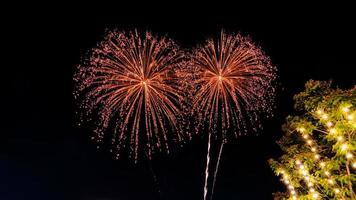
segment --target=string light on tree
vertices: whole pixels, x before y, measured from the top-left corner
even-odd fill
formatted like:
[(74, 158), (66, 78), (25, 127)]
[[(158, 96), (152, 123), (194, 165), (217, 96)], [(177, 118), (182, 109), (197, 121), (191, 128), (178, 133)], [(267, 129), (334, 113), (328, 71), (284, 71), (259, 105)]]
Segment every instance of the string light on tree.
[(318, 109), (317, 112), (318, 115), (322, 115), (323, 113), (324, 112), (320, 109)]
[(328, 120), (328, 115), (327, 114), (323, 114), (322, 117), (322, 119), (326, 120), (327, 118)]
[(342, 136), (338, 136), (337, 139), (337, 141), (341, 142), (342, 140), (343, 142), (343, 137)]
[(347, 159), (349, 159), (353, 158), (353, 154), (349, 153), (347, 153), (346, 156)]
[(348, 121), (349, 120), (353, 120), (354, 119), (353, 114), (352, 116), (351, 114), (347, 116)]
[(329, 132), (332, 134), (336, 134), (336, 129), (335, 128), (331, 128)]
[(356, 162), (353, 162), (352, 165), (352, 167), (356, 169)]
[(341, 145), (341, 149), (342, 151), (346, 151), (348, 146), (345, 142), (344, 144)]
[(344, 113), (347, 113), (351, 110), (347, 107), (343, 107), (342, 110)]
[(327, 127), (329, 127), (333, 126), (333, 123), (329, 121), (329, 122), (326, 123)]
[[(355, 119), (356, 113), (353, 109), (356, 104), (356, 86), (350, 90), (330, 89), (330, 83), (315, 81), (309, 81), (306, 85), (306, 90), (295, 96), (297, 110), (305, 113), (297, 116), (288, 116), (286, 124), (282, 127), (286, 134), (278, 143), (285, 153), (280, 159), (280, 162), (271, 163), (288, 169), (293, 180), (299, 180), (298, 189), (298, 199), (356, 199), (354, 190), (355, 180), (356, 161), (354, 158), (356, 147), (356, 124)], [(295, 133), (296, 128), (302, 140), (289, 133)], [(290, 164), (293, 159), (297, 167), (293, 169)]]

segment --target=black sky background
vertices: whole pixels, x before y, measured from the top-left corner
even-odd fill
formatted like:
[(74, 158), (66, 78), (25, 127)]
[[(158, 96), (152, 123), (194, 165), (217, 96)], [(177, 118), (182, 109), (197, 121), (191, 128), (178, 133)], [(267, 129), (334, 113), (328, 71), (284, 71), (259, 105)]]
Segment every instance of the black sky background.
[(277, 157), (280, 152), (275, 142), (281, 135), (281, 126), (286, 116), (293, 113), (293, 94), (303, 90), (304, 84), (308, 79), (332, 80), (336, 86), (343, 88), (356, 84), (355, 59), (355, 14), (350, 5), (280, 5), (258, 6), (254, 3), (245, 6), (223, 2), (195, 4), (182, 2), (178, 4), (161, 3), (146, 5), (138, 3), (126, 4), (118, 3), (114, 4), (44, 5), (13, 5), (8, 13), (2, 14), (3, 26), (3, 49), (1, 71), (3, 89), (1, 93), (2, 116), (0, 130), (0, 200), (33, 199), (54, 199), (113, 200), (160, 199), (179, 200), (202, 199), (207, 138), (203, 135), (197, 137), (183, 148), (171, 155), (158, 157), (151, 162), (157, 176), (161, 193), (158, 194), (147, 162), (143, 160), (137, 164), (124, 160), (114, 161), (108, 152), (96, 149), (96, 145), (89, 140), (90, 130), (76, 127), (75, 115), (76, 107), (72, 94), (73, 90), (72, 78), (75, 67), (85, 55), (104, 35), (106, 29), (118, 28), (123, 30), (146, 29), (161, 35), (166, 35), (174, 39), (184, 48), (190, 48), (210, 37), (220, 33), (221, 28), (231, 32), (240, 32), (245, 35), (250, 35), (256, 43), (260, 45), (278, 68), (279, 84), (274, 117), (264, 122), (264, 130), (257, 134), (241, 137), (237, 142), (229, 143), (224, 150), (217, 181), (214, 200), (244, 199), (272, 199), (271, 193), (283, 189), (283, 185), (279, 183), (278, 177), (274, 176), (267, 163), (268, 158)]

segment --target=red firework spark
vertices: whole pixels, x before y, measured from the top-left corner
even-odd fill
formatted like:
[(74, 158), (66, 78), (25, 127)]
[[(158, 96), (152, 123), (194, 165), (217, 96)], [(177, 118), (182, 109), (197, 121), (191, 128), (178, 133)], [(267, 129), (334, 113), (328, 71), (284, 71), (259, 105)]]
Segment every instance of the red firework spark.
[(197, 90), (193, 98), (193, 107), (198, 116), (200, 126), (207, 122), (210, 131), (222, 130), (223, 133), (230, 129), (234, 130), (235, 136), (239, 133), (246, 131), (247, 125), (251, 125), (251, 129), (255, 129), (258, 124), (258, 113), (262, 112), (269, 113), (271, 110), (271, 104), (274, 94), (274, 89), (271, 84), (275, 78), (275, 68), (270, 64), (270, 60), (261, 49), (254, 45), (251, 40), (238, 34), (234, 35), (228, 35), (222, 31), (220, 40), (209, 39), (205, 45), (194, 50), (190, 66), (195, 76), (193, 80)]
[[(133, 155), (137, 161), (139, 148), (146, 152), (149, 158), (154, 150), (164, 150), (169, 152), (168, 139), (181, 140), (182, 136), (179, 130), (179, 122), (182, 97), (181, 92), (178, 87), (175, 71), (180, 68), (182, 55), (177, 46), (172, 40), (165, 38), (158, 38), (147, 32), (141, 36), (137, 31), (128, 33), (112, 31), (106, 37), (92, 52), (89, 60), (79, 67), (74, 79), (77, 84), (76, 96), (83, 96), (81, 100), (81, 107), (88, 119), (92, 113), (98, 113), (99, 118), (93, 139), (103, 143), (105, 132), (108, 128), (113, 128), (112, 144), (116, 146), (118, 157), (121, 147), (130, 146), (130, 157)], [(171, 127), (172, 132), (167, 130), (167, 126)], [(141, 131), (146, 133), (142, 136)], [(174, 132), (174, 136), (169, 135)]]

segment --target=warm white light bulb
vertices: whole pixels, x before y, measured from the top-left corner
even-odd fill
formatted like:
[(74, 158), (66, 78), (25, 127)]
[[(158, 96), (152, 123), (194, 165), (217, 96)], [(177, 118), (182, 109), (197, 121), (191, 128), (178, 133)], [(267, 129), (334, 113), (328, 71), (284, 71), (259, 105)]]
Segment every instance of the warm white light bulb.
[(341, 150), (344, 151), (348, 148), (348, 145), (345, 143), (341, 145)]
[(334, 184), (333, 180), (332, 179), (328, 179), (328, 183), (332, 185)]
[(325, 163), (323, 162), (321, 162), (320, 165), (321, 167), (325, 167)]
[(333, 123), (329, 121), (329, 122), (326, 123), (327, 126), (330, 127), (334, 124)]
[(353, 118), (353, 115), (348, 115), (347, 118), (349, 120), (353, 120), (354, 116)]
[(343, 137), (342, 136), (338, 136), (337, 139), (338, 141), (342, 141), (343, 139)]
[(320, 157), (321, 156), (317, 154), (315, 155), (314, 156), (315, 159), (319, 159)]
[(343, 112), (347, 113), (351, 110), (347, 107), (344, 107), (342, 108)]
[(351, 159), (353, 156), (351, 153), (347, 153), (346, 156), (347, 159)]
[(307, 143), (310, 145), (312, 142), (312, 140), (308, 140)]
[(315, 193), (311, 196), (315, 199), (316, 199), (320, 196), (316, 193)]
[(334, 128), (333, 128), (329, 130), (331, 134), (335, 134), (336, 133), (336, 129)]
[(325, 171), (324, 173), (327, 177), (328, 175), (329, 177), (330, 173), (329, 171)]
[(322, 117), (324, 120), (328, 119), (328, 115), (327, 114), (323, 114)]
[(314, 147), (310, 149), (313, 151), (311, 152), (315, 152), (316, 150), (316, 148)]
[(296, 164), (299, 165), (301, 164), (301, 161), (300, 160), (296, 160)]
[(303, 135), (303, 138), (306, 139), (308, 138), (308, 135)]
[(353, 162), (352, 165), (353, 168), (356, 168), (356, 162)]
[(334, 190), (336, 194), (337, 194), (341, 191), (337, 188)]
[(317, 109), (317, 114), (321, 115), (323, 112), (323, 111), (319, 109), (318, 111)]

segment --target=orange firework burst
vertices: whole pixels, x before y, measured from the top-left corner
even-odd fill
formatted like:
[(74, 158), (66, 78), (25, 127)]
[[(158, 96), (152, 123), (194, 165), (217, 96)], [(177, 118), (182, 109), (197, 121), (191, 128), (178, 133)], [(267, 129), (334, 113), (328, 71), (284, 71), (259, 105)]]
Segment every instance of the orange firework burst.
[[(188, 70), (192, 74), (191, 79), (196, 89), (193, 93), (192, 98), (192, 102), (193, 113), (198, 117), (196, 129), (207, 126), (208, 128), (208, 145), (206, 166), (205, 173), (204, 200), (207, 200), (209, 193), (212, 200), (216, 177), (218, 170), (221, 155), (224, 144), (229, 138), (227, 134), (229, 130), (234, 133), (233, 137), (247, 132), (248, 126), (255, 130), (260, 126), (258, 114), (261, 112), (270, 113), (272, 100), (274, 95), (274, 89), (271, 84), (275, 78), (275, 68), (271, 65), (268, 57), (264, 54), (262, 50), (253, 44), (250, 39), (239, 35), (227, 35), (222, 30), (220, 39), (216, 41), (210, 38), (205, 45), (194, 50)], [(211, 190), (208, 190), (210, 157), (211, 136), (221, 140), (221, 144), (215, 168)]]
[(200, 126), (207, 122), (210, 131), (222, 130), (222, 133), (232, 129), (235, 135), (245, 133), (248, 125), (254, 130), (258, 124), (258, 113), (262, 112), (269, 113), (271, 109), (271, 104), (274, 94), (274, 89), (271, 84), (275, 77), (275, 68), (271, 65), (268, 57), (264, 54), (262, 50), (253, 44), (249, 38), (243, 37), (239, 34), (233, 35), (228, 35), (222, 31), (220, 39), (216, 41), (210, 38), (205, 45), (194, 50), (190, 67), (195, 75), (194, 80), (197, 90), (193, 99), (193, 107), (198, 116)]
[[(105, 131), (110, 128), (114, 133), (110, 141), (115, 147), (118, 156), (122, 147), (128, 146), (130, 150), (130, 156), (137, 160), (140, 150), (147, 153), (150, 159), (153, 151), (162, 150), (169, 152), (168, 144), (170, 139), (180, 141), (182, 137), (179, 126), (182, 95), (177, 85), (176, 70), (180, 68), (182, 55), (177, 46), (172, 40), (165, 38), (158, 38), (147, 32), (141, 35), (136, 31), (127, 33), (112, 31), (106, 37), (92, 52), (90, 58), (84, 64), (79, 66), (74, 79), (77, 84), (75, 95), (81, 97), (81, 106), (87, 119), (91, 117), (93, 113), (98, 113), (99, 118), (96, 125), (94, 138), (99, 142), (104, 142)], [(168, 132), (167, 126), (171, 127)]]

